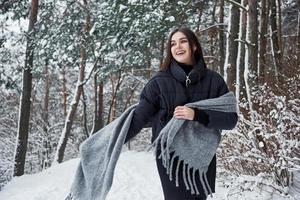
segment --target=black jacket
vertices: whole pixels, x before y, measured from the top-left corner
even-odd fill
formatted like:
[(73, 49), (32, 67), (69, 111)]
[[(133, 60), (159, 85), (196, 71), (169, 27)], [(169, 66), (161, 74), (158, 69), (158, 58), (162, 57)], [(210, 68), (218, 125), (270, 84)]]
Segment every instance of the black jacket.
[[(206, 99), (218, 97), (228, 92), (228, 88), (222, 77), (216, 72), (207, 68), (205, 64), (202, 60), (199, 60), (187, 77), (184, 71), (177, 62), (173, 61), (169, 69), (163, 72), (158, 72), (145, 86), (141, 94), (139, 103), (136, 107), (132, 122), (126, 141), (127, 141), (133, 137), (150, 121), (152, 122), (152, 143), (158, 135), (160, 131), (168, 122), (172, 118), (174, 110), (177, 106), (181, 106), (187, 103)], [(218, 129), (230, 129), (234, 128), (237, 122), (237, 115), (234, 113), (228, 113), (205, 110), (196, 112), (199, 123), (203, 123), (207, 127)], [(208, 173), (207, 173), (211, 187), (214, 191), (215, 186), (216, 168), (216, 159), (215, 156), (209, 167)], [(205, 120), (202, 118), (208, 118)]]

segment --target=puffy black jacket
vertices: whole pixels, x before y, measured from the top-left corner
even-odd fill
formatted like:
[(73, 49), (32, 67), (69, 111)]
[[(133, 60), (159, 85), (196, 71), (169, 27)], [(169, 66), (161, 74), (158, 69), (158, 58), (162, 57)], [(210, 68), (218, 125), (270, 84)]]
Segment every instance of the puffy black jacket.
[[(172, 118), (174, 110), (177, 106), (181, 106), (187, 103), (206, 99), (218, 97), (228, 92), (228, 88), (222, 77), (216, 72), (207, 68), (205, 64), (202, 60), (199, 60), (191, 72), (187, 76), (183, 69), (179, 66), (177, 62), (173, 61), (170, 67), (167, 71), (158, 72), (145, 86), (141, 94), (139, 103), (136, 107), (131, 126), (128, 134), (126, 140), (127, 141), (133, 137), (150, 121), (152, 122), (152, 143), (158, 135), (160, 131), (168, 122)], [(233, 129), (237, 122), (237, 115), (234, 113), (229, 113), (205, 110), (201, 110), (208, 116), (208, 121), (204, 124), (208, 127), (218, 129)], [(214, 192), (215, 187), (216, 167), (216, 158), (215, 156), (210, 165), (207, 173), (210, 185)]]

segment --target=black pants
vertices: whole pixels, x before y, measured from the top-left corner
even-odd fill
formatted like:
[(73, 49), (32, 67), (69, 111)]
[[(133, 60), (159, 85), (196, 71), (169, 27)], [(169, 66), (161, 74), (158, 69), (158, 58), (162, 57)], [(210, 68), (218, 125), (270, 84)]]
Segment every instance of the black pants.
[[(175, 178), (175, 170), (174, 168), (177, 166), (173, 166), (173, 178), (174, 177), (172, 181), (169, 180), (169, 176), (166, 172), (166, 170), (163, 165), (161, 159), (156, 158), (156, 162), (161, 182), (164, 195), (164, 200), (206, 200), (206, 196), (201, 186), (199, 189), (200, 195), (192, 195), (190, 191), (191, 190), (186, 190), (182, 174), (183, 168), (183, 164), (180, 165), (179, 170), (179, 187), (176, 187)], [(178, 158), (175, 158), (175, 163), (177, 163)], [(198, 183), (197, 186), (199, 185)]]

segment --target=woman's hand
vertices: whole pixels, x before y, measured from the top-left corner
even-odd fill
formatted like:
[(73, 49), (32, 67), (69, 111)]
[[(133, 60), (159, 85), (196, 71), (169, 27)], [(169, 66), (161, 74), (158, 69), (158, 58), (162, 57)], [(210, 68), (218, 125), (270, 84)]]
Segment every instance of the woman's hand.
[(174, 117), (177, 119), (193, 120), (194, 118), (195, 113), (194, 110), (188, 107), (184, 106), (177, 106), (175, 109), (174, 113)]

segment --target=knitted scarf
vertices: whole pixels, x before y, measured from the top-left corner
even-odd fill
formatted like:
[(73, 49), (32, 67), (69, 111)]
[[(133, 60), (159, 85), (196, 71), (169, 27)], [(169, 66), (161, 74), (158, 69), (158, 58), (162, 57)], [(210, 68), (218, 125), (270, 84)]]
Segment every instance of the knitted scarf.
[[(207, 196), (212, 193), (211, 189), (208, 183), (206, 173), (208, 169), (209, 165), (215, 154), (221, 138), (221, 130), (207, 128), (203, 125), (196, 121), (181, 120), (173, 117), (161, 131), (159, 135), (152, 145), (155, 149), (155, 154), (157, 154), (157, 149), (160, 148), (161, 152), (159, 156), (162, 160), (163, 166), (165, 167), (171, 181), (173, 178), (173, 165), (176, 164), (175, 181), (177, 187), (178, 185), (179, 168), (181, 161), (183, 164), (183, 178), (186, 189), (191, 191), (191, 194), (195, 194), (199, 195), (199, 191), (196, 182), (196, 171), (198, 170), (199, 179), (206, 195)], [(226, 112), (236, 112), (236, 99), (233, 93), (230, 92), (220, 97), (186, 104), (185, 106), (193, 108)], [(178, 159), (177, 163), (174, 163), (176, 156)], [(190, 172), (192, 169), (192, 175)]]
[[(75, 176), (70, 192), (65, 200), (105, 200), (113, 181), (114, 170), (122, 149), (127, 133), (129, 129), (136, 104), (126, 110), (122, 115), (93, 135), (82, 144), (80, 148), (81, 159), (78, 167)], [(180, 162), (184, 162), (184, 173), (186, 167), (193, 170), (193, 174), (184, 174), (184, 182), (187, 189), (191, 189), (191, 193), (200, 194), (195, 183), (195, 173), (198, 169), (200, 176), (199, 177), (206, 194), (212, 193), (208, 183), (207, 185), (209, 192), (207, 191), (204, 182), (208, 182), (205, 174), (212, 159), (215, 153), (221, 137), (219, 130), (209, 129), (205, 127), (198, 122), (183, 120), (172, 118), (162, 130), (152, 146), (157, 150), (160, 143), (161, 152), (160, 156), (167, 171), (172, 179), (172, 169), (174, 162), (174, 158), (179, 157), (176, 170), (176, 185), (178, 185), (178, 170)], [(236, 112), (236, 100), (232, 92), (217, 98), (204, 100), (187, 104), (188, 107), (226, 112)], [(201, 174), (204, 174), (204, 181)], [(173, 156), (169, 157), (173, 151)]]

